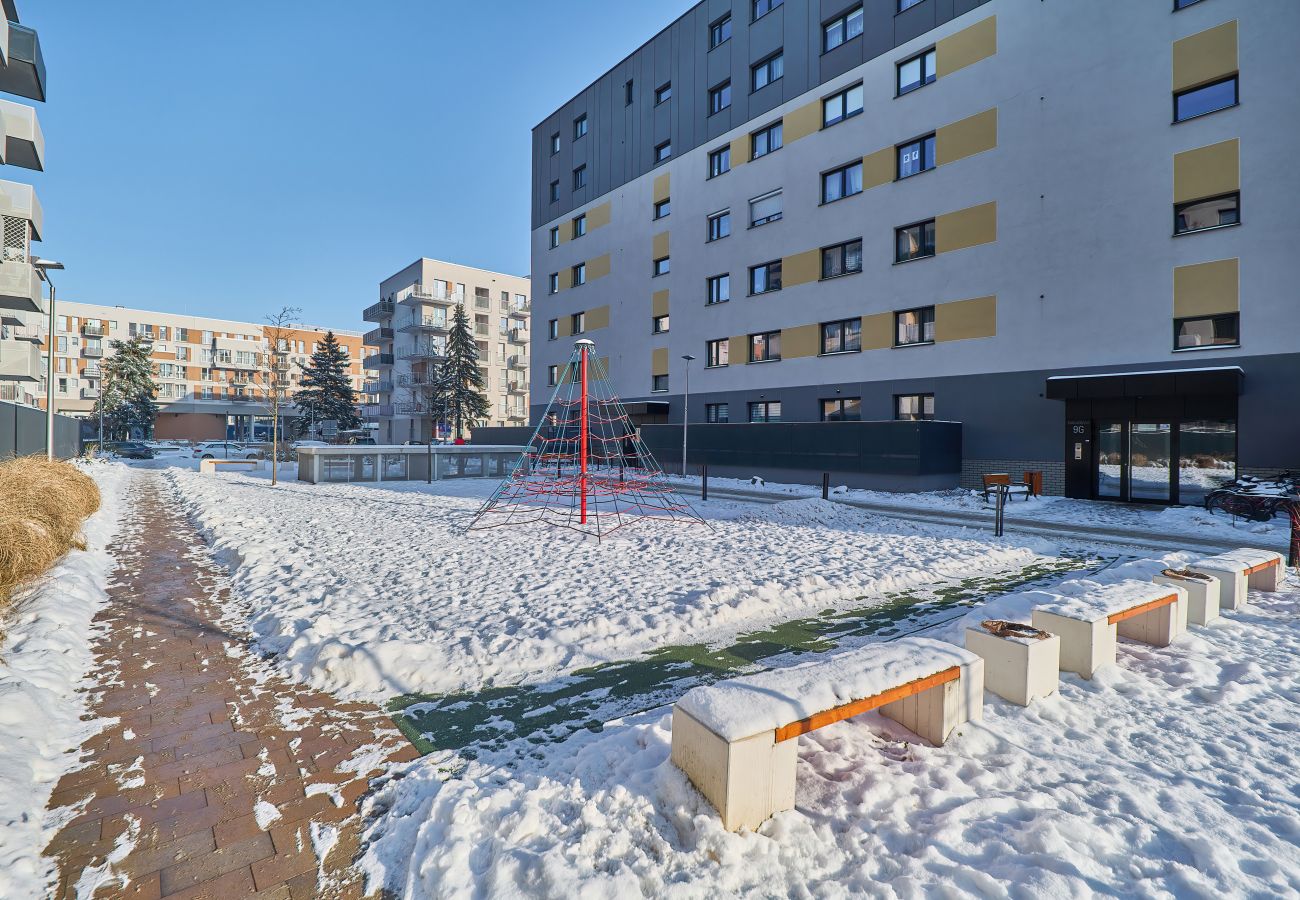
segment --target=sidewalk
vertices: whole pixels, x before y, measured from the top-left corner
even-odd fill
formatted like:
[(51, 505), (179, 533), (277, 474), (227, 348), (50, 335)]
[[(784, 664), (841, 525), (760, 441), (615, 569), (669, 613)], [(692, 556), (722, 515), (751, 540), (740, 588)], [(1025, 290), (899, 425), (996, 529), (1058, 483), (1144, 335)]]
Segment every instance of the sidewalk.
[(278, 678), (248, 650), (246, 634), (230, 632), (217, 623), (221, 608), (233, 602), (198, 533), (170, 504), (158, 472), (136, 472), (119, 538), (112, 550), (120, 565), (107, 608), (96, 619), (106, 630), (98, 642), (93, 709), (98, 715), (120, 719), (81, 748), (88, 766), (63, 778), (51, 799), (50, 809), (72, 817), (46, 850), (60, 865), (59, 897), (359, 897), (363, 886), (351, 863), (359, 847), (357, 801), (388, 762), (414, 759), (416, 752), (378, 707), (344, 702)]

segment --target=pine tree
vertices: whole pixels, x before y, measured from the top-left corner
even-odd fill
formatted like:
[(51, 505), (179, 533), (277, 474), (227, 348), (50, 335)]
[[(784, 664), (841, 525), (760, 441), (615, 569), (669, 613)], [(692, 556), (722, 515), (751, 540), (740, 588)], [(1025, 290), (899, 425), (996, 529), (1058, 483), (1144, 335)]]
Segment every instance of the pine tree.
[(479, 364), (479, 355), (463, 305), (457, 305), (454, 310), (452, 324), (446, 346), (446, 357), (439, 368), (439, 378), (430, 407), (442, 411), (452, 424), (456, 438), (462, 437), (466, 426), (487, 417), (491, 410), (490, 400), (484, 395), (485, 383)]
[(361, 421), (356, 412), (356, 397), (348, 374), (349, 354), (330, 330), (318, 344), (312, 355), (310, 365), (305, 370), (293, 400), (301, 414), (294, 420), (293, 427), (298, 434), (306, 433), (313, 421), (318, 423), (324, 420), (337, 420), (339, 430), (359, 428)]
[(93, 413), (97, 417), (102, 413), (107, 435), (120, 440), (129, 439), (132, 429), (139, 429), (147, 437), (151, 437), (158, 412), (153, 366), (150, 356), (152, 344), (140, 336), (126, 341), (114, 340), (109, 343), (114, 353), (104, 361), (101, 388)]

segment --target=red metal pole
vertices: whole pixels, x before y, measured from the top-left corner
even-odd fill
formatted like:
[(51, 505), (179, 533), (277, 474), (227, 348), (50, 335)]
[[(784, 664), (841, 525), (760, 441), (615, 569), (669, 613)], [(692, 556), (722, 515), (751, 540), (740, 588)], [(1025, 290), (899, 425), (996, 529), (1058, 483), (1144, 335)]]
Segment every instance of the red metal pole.
[(581, 347), (581, 397), (579, 458), (580, 466), (580, 524), (587, 524), (588, 438), (588, 345), (584, 343)]

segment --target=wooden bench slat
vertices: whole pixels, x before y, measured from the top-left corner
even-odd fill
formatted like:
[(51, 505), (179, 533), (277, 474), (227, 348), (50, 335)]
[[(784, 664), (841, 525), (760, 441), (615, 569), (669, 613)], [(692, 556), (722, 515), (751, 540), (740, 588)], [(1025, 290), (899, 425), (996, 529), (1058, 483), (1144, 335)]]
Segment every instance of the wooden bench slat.
[(775, 730), (775, 742), (781, 742), (908, 697), (915, 695), (936, 686), (958, 680), (960, 676), (960, 667), (954, 666), (937, 674), (916, 680), (871, 697), (858, 700), (786, 725)]
[(1178, 594), (1173, 594), (1157, 599), (1123, 611), (1111, 614), (1108, 618), (1108, 624), (1114, 624), (1138, 616), (1164, 606), (1176, 603), (1178, 598)]
[(1249, 568), (1245, 569), (1243, 574), (1247, 576), (1269, 568), (1275, 567), (1281, 565), (1281, 559), (1274, 559), (1267, 562), (1259, 564)]

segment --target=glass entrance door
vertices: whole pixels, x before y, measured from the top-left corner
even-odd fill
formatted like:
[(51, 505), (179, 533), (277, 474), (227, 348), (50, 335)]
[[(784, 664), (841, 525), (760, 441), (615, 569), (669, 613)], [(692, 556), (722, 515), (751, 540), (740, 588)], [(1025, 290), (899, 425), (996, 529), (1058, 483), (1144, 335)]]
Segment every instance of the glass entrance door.
[(1171, 476), (1173, 471), (1172, 460), (1172, 423), (1135, 423), (1129, 425), (1128, 479), (1130, 500), (1140, 501), (1169, 502), (1172, 496)]
[(1124, 499), (1123, 480), (1125, 456), (1124, 440), (1125, 436), (1124, 423), (1103, 421), (1098, 423), (1095, 445), (1097, 449), (1096, 496), (1101, 499)]

